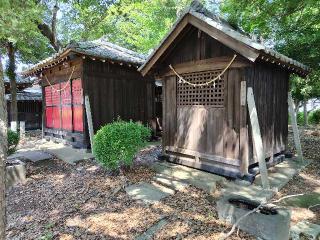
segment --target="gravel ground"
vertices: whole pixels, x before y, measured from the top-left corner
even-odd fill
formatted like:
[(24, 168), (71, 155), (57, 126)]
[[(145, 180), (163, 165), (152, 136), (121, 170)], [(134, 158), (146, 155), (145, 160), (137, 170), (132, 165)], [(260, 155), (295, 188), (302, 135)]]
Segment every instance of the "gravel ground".
[[(320, 128), (307, 128), (305, 129), (301, 129), (300, 134), (301, 138), (301, 142), (304, 158), (308, 160), (311, 160), (311, 164), (309, 165), (289, 182), (281, 191), (277, 194), (276, 199), (278, 199), (285, 196), (299, 194), (308, 194), (314, 192), (320, 193)], [(306, 220), (313, 223), (320, 224), (320, 206), (309, 209), (303, 208), (292, 208), (292, 222), (295, 223), (302, 220)], [(294, 148), (293, 137), (292, 133), (289, 131), (289, 147), (293, 153), (295, 152)]]
[[(119, 176), (112, 176), (106, 171), (93, 161), (83, 161), (74, 166), (68, 165), (57, 159), (34, 165), (27, 163), (27, 182), (23, 185), (17, 185), (7, 190), (7, 239), (40, 239), (44, 240), (57, 239), (69, 240), (74, 239), (133, 239), (144, 232), (150, 227), (164, 217), (169, 220), (169, 224), (161, 229), (154, 237), (154, 239), (217, 239), (221, 232), (231, 228), (218, 220), (214, 201), (212, 197), (198, 189), (191, 187), (184, 192), (179, 192), (174, 195), (164, 199), (159, 203), (149, 206), (142, 204), (130, 199), (125, 193), (124, 187), (130, 184), (150, 181), (155, 173), (146, 166), (155, 160), (157, 155), (162, 150), (158, 147), (150, 146), (140, 152), (136, 158), (134, 167), (121, 172)], [(27, 140), (18, 148), (32, 147), (31, 141), (38, 141), (39, 133), (27, 134)], [(230, 239), (255, 239), (240, 231), (238, 235), (234, 234)]]

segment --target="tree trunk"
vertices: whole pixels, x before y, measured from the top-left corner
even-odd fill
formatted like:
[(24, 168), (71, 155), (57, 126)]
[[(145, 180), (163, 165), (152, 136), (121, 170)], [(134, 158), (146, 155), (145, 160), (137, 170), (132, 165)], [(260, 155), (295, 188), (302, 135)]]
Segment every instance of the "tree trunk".
[(10, 111), (10, 121), (14, 121), (18, 122), (18, 116), (17, 97), (17, 91), (16, 74), (15, 69), (16, 71), (15, 54), (15, 49), (12, 43), (10, 41), (7, 45), (7, 47), (8, 59), (9, 59), (7, 67), (7, 74), (10, 80), (10, 92), (11, 96)]
[(294, 100), (294, 110), (297, 117), (299, 111), (300, 101), (298, 100)]
[(5, 89), (4, 87), (3, 72), (3, 68), (1, 60), (1, 53), (0, 56), (0, 240), (4, 240), (5, 238), (6, 215), (5, 204), (5, 172), (7, 149), (7, 119), (6, 102), (4, 96)]
[(307, 102), (305, 99), (303, 102), (304, 119), (304, 126), (306, 127), (308, 124), (308, 117), (307, 106)]

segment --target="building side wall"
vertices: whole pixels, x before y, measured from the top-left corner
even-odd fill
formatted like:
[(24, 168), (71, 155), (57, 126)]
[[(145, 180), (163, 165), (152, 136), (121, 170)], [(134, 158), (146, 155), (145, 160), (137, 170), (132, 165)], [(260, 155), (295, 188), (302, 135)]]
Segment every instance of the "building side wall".
[(145, 78), (138, 72), (136, 67), (109, 63), (99, 61), (95, 61), (88, 59), (84, 59), (84, 93), (89, 96), (93, 121), (94, 133), (104, 125), (111, 122), (119, 117), (124, 120), (140, 121), (146, 123), (154, 117), (155, 106), (154, 108), (154, 95), (155, 85), (154, 80), (146, 77)]
[[(246, 68), (246, 75), (247, 87), (252, 87), (254, 94), (263, 142), (267, 157), (270, 157), (285, 151), (287, 143), (288, 129), (288, 106), (287, 102), (289, 86), (289, 73), (280, 67), (276, 67), (270, 64), (256, 62), (252, 68)], [(255, 163), (254, 154), (252, 147), (252, 142), (251, 129), (249, 132), (250, 159), (250, 163)]]

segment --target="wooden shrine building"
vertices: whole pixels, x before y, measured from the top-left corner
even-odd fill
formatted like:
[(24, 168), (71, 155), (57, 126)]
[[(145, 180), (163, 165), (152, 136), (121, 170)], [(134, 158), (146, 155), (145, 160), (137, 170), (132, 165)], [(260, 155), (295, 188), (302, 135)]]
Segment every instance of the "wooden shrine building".
[(43, 91), (44, 115), (44, 125), (43, 129), (45, 136), (56, 139), (62, 139), (64, 142), (80, 148), (86, 148), (90, 146), (90, 142), (85, 111), (84, 96), (87, 95), (90, 102), (94, 133), (103, 125), (111, 122), (119, 117), (124, 120), (140, 121), (146, 123), (155, 116), (154, 109), (154, 94), (155, 84), (154, 80), (148, 77), (144, 77), (139, 73), (137, 69), (145, 60), (143, 56), (137, 53), (108, 42), (104, 39), (98, 39), (98, 40), (85, 42), (73, 43), (63, 49), (58, 53), (32, 67), (23, 73), (26, 76), (38, 76), (41, 81)]
[[(23, 121), (25, 122), (25, 130), (30, 130), (41, 129), (42, 125), (42, 92), (37, 86), (33, 86), (34, 82), (31, 78), (23, 78), (17, 74), (16, 78), (17, 92), (16, 99), (17, 97), (18, 122)], [(11, 98), (10, 83), (9, 79), (5, 74), (4, 79), (5, 93), (5, 97), (7, 105), (7, 113), (8, 127), (12, 119), (10, 111), (11, 107)]]
[(250, 86), (253, 90), (267, 163), (271, 162), (286, 151), (288, 128), (288, 108), (287, 99), (288, 95), (289, 73), (296, 73), (304, 78), (309, 72), (308, 67), (266, 47), (260, 42), (254, 40), (233, 28), (224, 20), (205, 9), (200, 3), (195, 1), (191, 5), (177, 21), (169, 33), (139, 69), (143, 75), (151, 75), (163, 82), (163, 137), (162, 142), (164, 154), (172, 161), (182, 164), (227, 176), (243, 178), (253, 177), (251, 169), (258, 164), (253, 148), (246, 96), (247, 90)]

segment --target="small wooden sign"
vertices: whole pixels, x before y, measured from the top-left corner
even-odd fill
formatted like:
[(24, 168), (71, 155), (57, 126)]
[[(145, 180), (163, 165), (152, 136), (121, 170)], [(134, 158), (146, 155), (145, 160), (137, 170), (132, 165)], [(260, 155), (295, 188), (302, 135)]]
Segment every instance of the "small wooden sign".
[(241, 93), (240, 95), (241, 99), (240, 103), (241, 101), (241, 106), (245, 106), (246, 104), (246, 81), (241, 81)]

